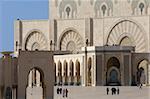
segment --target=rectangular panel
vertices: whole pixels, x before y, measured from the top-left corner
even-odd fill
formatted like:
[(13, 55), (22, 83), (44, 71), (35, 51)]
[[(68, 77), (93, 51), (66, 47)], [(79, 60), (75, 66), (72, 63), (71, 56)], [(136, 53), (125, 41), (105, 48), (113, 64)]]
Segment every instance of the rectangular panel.
[(129, 77), (129, 55), (124, 55), (124, 83), (125, 85), (129, 85), (129, 80), (130, 82)]
[(98, 86), (102, 85), (102, 55), (97, 55), (96, 58), (96, 85), (100, 85)]

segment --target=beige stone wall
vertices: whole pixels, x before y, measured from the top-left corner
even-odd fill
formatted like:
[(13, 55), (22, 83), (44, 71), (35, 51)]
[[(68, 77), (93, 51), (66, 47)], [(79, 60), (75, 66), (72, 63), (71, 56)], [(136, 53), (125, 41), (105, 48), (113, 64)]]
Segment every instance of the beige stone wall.
[[(144, 52), (150, 52), (149, 47), (150, 40), (149, 39), (149, 23), (148, 19), (149, 21), (149, 16), (136, 16), (132, 17), (119, 17), (105, 18), (104, 21), (103, 29), (104, 31), (104, 35), (103, 40), (104, 38), (104, 44), (106, 44), (108, 37), (108, 36), (111, 31), (114, 26), (115, 28), (115, 25), (122, 21), (127, 20), (133, 22), (135, 25), (140, 26), (136, 29), (140, 29), (140, 34), (143, 34), (143, 37), (141, 38), (145, 39), (145, 42), (142, 42), (143, 43), (147, 46), (145, 46), (145, 50)], [(129, 25), (131, 24), (126, 24), (128, 25), (124, 27), (120, 27), (120, 29), (124, 29), (123, 31), (118, 29), (117, 31), (116, 29), (116, 32), (120, 31), (120, 34), (117, 36), (115, 36), (119, 38), (117, 38), (118, 40), (121, 35), (121, 33), (128, 33), (134, 36), (133, 37), (133, 38), (135, 37), (136, 39), (132, 39), (135, 41), (136, 41), (136, 40), (138, 37), (137, 38), (135, 36), (137, 35), (133, 35), (135, 30), (132, 29), (135, 28)], [(136, 46), (141, 42), (139, 42), (135, 42), (135, 47)], [(124, 30), (127, 28), (129, 30)], [(139, 34), (138, 36), (140, 36)], [(114, 39), (116, 39), (115, 37)], [(140, 51), (142, 52), (144, 51)]]
[(59, 46), (60, 40), (63, 36), (63, 34), (69, 30), (73, 30), (79, 34), (82, 38), (82, 39), (84, 42), (86, 38), (86, 34), (85, 30), (86, 32), (85, 27), (86, 27), (85, 20), (83, 19), (79, 19), (75, 20), (58, 20), (57, 23), (57, 45), (58, 49), (60, 45)]
[(26, 95), (26, 91), (28, 80), (28, 75), (29, 71), (33, 69), (33, 68), (37, 68), (40, 72), (44, 78), (43, 77), (43, 81), (44, 95), (45, 99), (51, 99), (53, 98), (53, 94), (54, 78), (54, 69), (53, 56), (52, 52), (44, 51), (24, 51), (20, 52), (20, 54), (18, 62), (19, 69), (18, 70), (18, 92), (17, 97), (20, 99), (25, 99)]
[[(48, 51), (50, 48), (50, 40), (52, 40), (55, 45), (56, 49), (58, 50), (60, 46), (59, 47), (60, 40), (65, 31), (69, 29), (73, 29), (75, 30), (82, 36), (84, 44), (85, 44), (86, 39), (89, 39), (89, 42), (94, 46), (102, 46), (106, 44), (108, 36), (111, 31), (112, 28), (121, 21), (126, 20), (132, 21), (134, 23), (138, 26), (139, 26), (141, 32), (145, 38), (145, 42), (139, 42), (141, 43), (145, 43), (145, 49), (137, 52), (150, 52), (150, 42), (149, 27), (150, 29), (149, 22), (149, 9), (148, 7), (147, 12), (143, 10), (145, 14), (139, 15), (141, 14), (137, 13), (139, 10), (136, 11), (136, 7), (140, 6), (138, 4), (142, 2), (133, 2), (134, 0), (129, 2), (126, 0), (116, 1), (112, 0), (111, 2), (100, 2), (100, 0), (96, 0), (92, 1), (88, 0), (74, 0), (74, 4), (66, 2), (71, 2), (73, 1), (61, 0), (50, 0), (49, 3), (49, 20), (19, 20), (15, 22), (14, 46), (15, 54), (15, 55), (19, 54), (17, 53), (19, 48), (24, 50), (25, 42), (26, 39), (29, 34), (34, 30), (38, 30), (45, 35), (46, 38), (48, 42), (47, 41)], [(66, 18), (60, 18), (60, 11), (61, 7), (65, 9), (65, 6), (60, 5), (63, 4), (70, 7), (69, 5), (72, 4), (71, 6), (73, 11), (75, 10), (73, 17), (75, 14), (75, 17), (71, 18), (70, 17)], [(111, 9), (110, 14), (109, 16), (105, 15), (106, 16), (95, 16), (96, 10), (95, 12), (95, 7), (98, 3), (99, 5), (100, 6), (105, 5), (105, 6), (110, 8)], [(19, 46), (16, 52), (16, 41), (18, 41), (19, 45)], [(128, 28), (132, 30), (133, 27), (129, 28), (130, 27), (122, 27), (124, 28)], [(118, 37), (122, 34), (120, 34), (117, 38), (114, 37), (115, 39), (122, 39)], [(135, 9), (135, 13), (133, 15), (133, 8)], [(142, 1), (146, 8), (146, 3)], [(136, 47), (138, 42), (135, 42)], [(137, 41), (134, 38), (133, 41)], [(115, 42), (119, 43), (118, 42), (119, 40)], [(92, 19), (90, 22), (90, 18)], [(128, 33), (131, 34), (132, 36), (132, 33)], [(101, 10), (100, 13), (102, 13)], [(106, 5), (111, 5), (109, 6)], [(131, 32), (133, 31), (128, 31)]]
[[(149, 1), (148, 2), (143, 0), (137, 0), (139, 1), (133, 0), (110, 0), (112, 1), (106, 0), (73, 0), (74, 5), (71, 5), (71, 9), (75, 10), (73, 9), (77, 10), (76, 14), (76, 18), (87, 18), (91, 17), (93, 18), (97, 17), (96, 15), (96, 11), (100, 11), (101, 16), (98, 16), (98, 18), (103, 17), (102, 12), (102, 6), (105, 5), (106, 7), (106, 11), (105, 12), (107, 13), (109, 12), (109, 15), (103, 15), (108, 17), (115, 16), (134, 16), (141, 15), (141, 11), (139, 7), (139, 6), (142, 2), (144, 5), (143, 12), (142, 10), (142, 15), (148, 15), (150, 14)], [(61, 4), (62, 3), (67, 6), (71, 4), (66, 2), (69, 2), (66, 0), (49, 0), (50, 4), (49, 2), (49, 15), (50, 19), (56, 19), (60, 18), (60, 9), (66, 8), (64, 7), (62, 7)], [(110, 10), (111, 11), (107, 11), (109, 8)], [(99, 9), (97, 8), (95, 7), (99, 7)]]
[(14, 37), (14, 47), (15, 55), (19, 54), (18, 53), (17, 51), (16, 53), (16, 42), (17, 40), (20, 47), (18, 47), (19, 50), (19, 48), (23, 50), (25, 49), (25, 43), (27, 38), (32, 32), (37, 31), (43, 34), (47, 42), (47, 50), (49, 49), (50, 39), (49, 41), (50, 37), (50, 32), (49, 34), (50, 29), (49, 24), (49, 20), (19, 20), (21, 21), (17, 20), (19, 21), (15, 21), (15, 30), (14, 34), (15, 32)]

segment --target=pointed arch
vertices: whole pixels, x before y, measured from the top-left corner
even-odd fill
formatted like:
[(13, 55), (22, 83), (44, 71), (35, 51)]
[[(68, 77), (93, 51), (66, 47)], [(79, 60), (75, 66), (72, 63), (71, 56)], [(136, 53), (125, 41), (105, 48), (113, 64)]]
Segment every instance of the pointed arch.
[[(112, 13), (113, 13), (113, 2), (109, 0), (96, 0), (95, 3), (94, 7), (95, 13), (95, 17), (99, 17), (100, 15), (101, 14), (101, 16), (108, 16)], [(110, 12), (111, 10), (111, 13)], [(102, 12), (102, 15), (101, 13)], [(105, 13), (106, 12), (108, 13)]]
[(136, 15), (134, 14), (136, 14), (140, 15), (147, 14), (148, 10), (148, 9), (150, 2), (149, 0), (132, 0), (131, 4), (132, 10), (132, 14)]
[(33, 30), (29, 32), (27, 36), (26, 34), (25, 41), (24, 39), (25, 43), (24, 46), (25, 50), (47, 50), (47, 40), (44, 34), (38, 30)]
[(84, 44), (83, 41), (83, 39), (82, 38), (78, 32), (72, 28), (70, 29), (68, 31), (68, 29), (62, 33), (61, 37), (60, 35), (60, 39), (59, 42), (60, 40), (59, 44), (60, 50), (65, 51), (69, 51), (73, 53), (76, 53), (81, 50), (81, 46), (82, 48)]
[[(73, 0), (62, 0), (60, 3), (59, 8), (59, 12), (60, 18), (72, 18), (76, 17), (77, 9), (77, 3)], [(67, 11), (67, 7), (68, 8), (70, 9), (68, 11), (69, 11), (69, 15), (70, 16), (66, 17), (63, 16), (67, 16), (68, 12)]]

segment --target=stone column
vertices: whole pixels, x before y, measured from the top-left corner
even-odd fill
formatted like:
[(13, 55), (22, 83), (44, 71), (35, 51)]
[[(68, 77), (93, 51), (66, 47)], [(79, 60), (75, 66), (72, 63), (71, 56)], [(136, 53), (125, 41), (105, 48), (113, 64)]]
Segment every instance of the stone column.
[(16, 94), (17, 96), (16, 92), (16, 88), (13, 88), (12, 91), (12, 99), (17, 99)]
[(95, 68), (96, 65), (95, 60), (95, 56), (93, 54), (93, 77), (92, 75), (93, 79), (92, 83), (93, 81), (92, 86), (94, 86), (96, 85), (96, 66)]
[(28, 78), (28, 86), (31, 87), (32, 85), (32, 72), (30, 72)]
[(38, 87), (42, 86), (40, 80), (41, 79), (40, 76), (40, 72), (36, 70), (36, 86)]
[(82, 75), (81, 73), (82, 77), (82, 81), (81, 79), (82, 86), (85, 86), (85, 76), (86, 78), (85, 73), (85, 62), (84, 58), (85, 60), (84, 55), (82, 58), (83, 62), (82, 60), (82, 65), (80, 70), (83, 70), (81, 71)]

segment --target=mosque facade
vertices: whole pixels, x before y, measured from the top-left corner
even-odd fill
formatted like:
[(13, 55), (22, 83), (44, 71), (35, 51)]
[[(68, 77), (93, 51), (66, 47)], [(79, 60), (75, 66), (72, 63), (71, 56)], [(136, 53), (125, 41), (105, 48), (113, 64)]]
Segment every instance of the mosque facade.
[(40, 99), (50, 99), (47, 97), (53, 97), (53, 86), (101, 86), (133, 86), (141, 83), (147, 86), (150, 85), (150, 0), (49, 0), (49, 20), (16, 20), (14, 26), (14, 56), (11, 56), (11, 52), (3, 52), (4, 56), (0, 60), (1, 75), (0, 80), (0, 97), (9, 96), (20, 99), (31, 99), (31, 91), (37, 92), (41, 93), (36, 96)]

